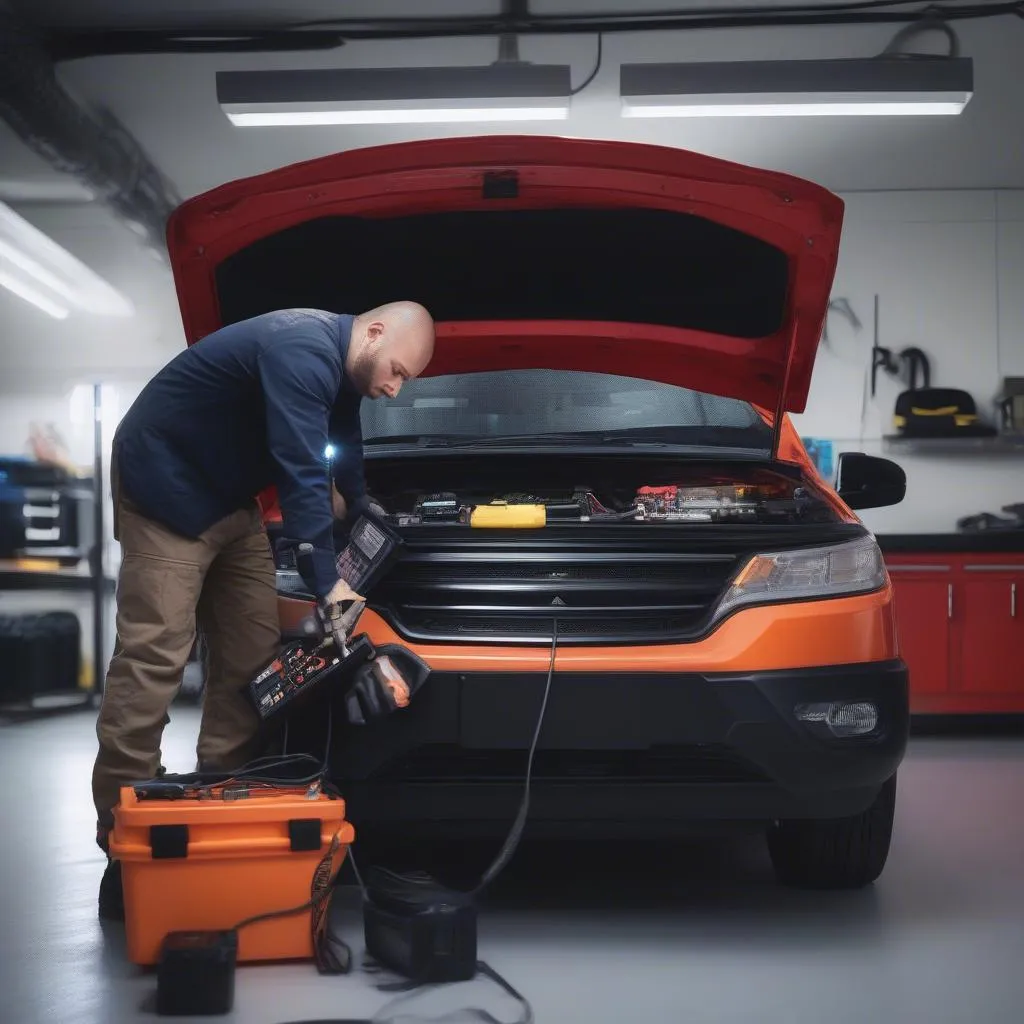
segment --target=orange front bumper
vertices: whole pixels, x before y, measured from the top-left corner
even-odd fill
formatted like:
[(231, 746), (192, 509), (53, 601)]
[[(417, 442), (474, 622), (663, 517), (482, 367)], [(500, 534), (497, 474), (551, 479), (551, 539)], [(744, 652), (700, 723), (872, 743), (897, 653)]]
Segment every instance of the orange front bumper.
[[(877, 592), (859, 596), (764, 605), (737, 611), (705, 637), (692, 642), (647, 646), (565, 646), (557, 652), (556, 667), (559, 672), (631, 671), (668, 672), (738, 672), (853, 664), (890, 660), (898, 655), (891, 586)], [(366, 633), (375, 645), (401, 644), (414, 652), (436, 671), (459, 672), (546, 672), (551, 657), (547, 648), (480, 644), (425, 644), (405, 642), (381, 617), (368, 609), (360, 620), (357, 631)], [(279, 604), (283, 632), (292, 632), (312, 610), (310, 603), (281, 597)]]

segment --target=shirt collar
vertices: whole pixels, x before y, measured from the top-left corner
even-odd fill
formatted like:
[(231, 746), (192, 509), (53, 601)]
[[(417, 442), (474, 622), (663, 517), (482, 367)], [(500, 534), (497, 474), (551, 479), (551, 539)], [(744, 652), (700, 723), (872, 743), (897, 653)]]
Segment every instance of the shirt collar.
[(350, 314), (338, 314), (339, 346), (343, 362), (346, 360), (351, 340), (351, 335), (355, 317)]

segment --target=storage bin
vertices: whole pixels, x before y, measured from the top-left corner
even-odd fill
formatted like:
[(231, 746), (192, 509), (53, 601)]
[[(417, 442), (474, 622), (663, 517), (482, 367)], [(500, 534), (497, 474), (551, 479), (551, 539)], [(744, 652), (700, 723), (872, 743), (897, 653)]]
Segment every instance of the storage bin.
[(0, 705), (30, 703), (38, 696), (76, 691), (79, 687), (81, 630), (77, 615), (67, 610), (13, 615), (0, 615)]
[[(354, 838), (354, 829), (345, 819), (345, 801), (301, 788), (274, 790), (252, 788), (247, 796), (224, 797), (222, 790), (200, 797), (140, 800), (131, 786), (122, 789), (110, 843), (111, 857), (121, 862), (128, 957), (134, 964), (157, 964), (163, 939), (169, 932), (231, 929), (248, 918), (301, 906), (311, 900), (314, 876), (321, 861), (329, 857), (332, 883)], [(313, 958), (312, 910), (242, 927), (238, 937), (238, 962)], [(336, 836), (338, 845), (332, 856), (330, 848)]]

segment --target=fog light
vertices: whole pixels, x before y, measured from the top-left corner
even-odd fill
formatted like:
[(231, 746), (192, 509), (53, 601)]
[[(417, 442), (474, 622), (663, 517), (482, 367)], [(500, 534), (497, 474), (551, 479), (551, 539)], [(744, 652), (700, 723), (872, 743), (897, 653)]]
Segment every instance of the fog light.
[(845, 738), (868, 735), (877, 728), (879, 717), (877, 705), (869, 702), (844, 703), (840, 702), (798, 704), (793, 712), (798, 720), (809, 724), (825, 726), (836, 738)]

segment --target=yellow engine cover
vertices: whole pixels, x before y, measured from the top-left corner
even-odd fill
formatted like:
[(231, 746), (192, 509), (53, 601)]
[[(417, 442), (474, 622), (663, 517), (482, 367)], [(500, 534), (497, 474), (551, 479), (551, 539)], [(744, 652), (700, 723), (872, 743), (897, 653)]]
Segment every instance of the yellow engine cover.
[(544, 505), (512, 505), (501, 503), (473, 507), (470, 518), (470, 525), (475, 528), (539, 528), (546, 525), (546, 510)]

